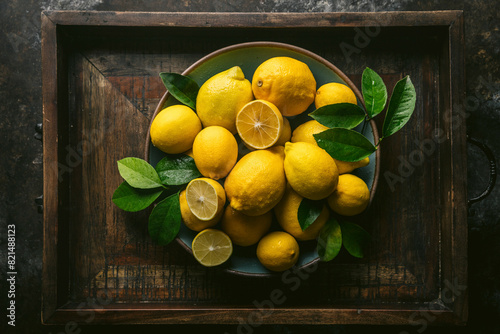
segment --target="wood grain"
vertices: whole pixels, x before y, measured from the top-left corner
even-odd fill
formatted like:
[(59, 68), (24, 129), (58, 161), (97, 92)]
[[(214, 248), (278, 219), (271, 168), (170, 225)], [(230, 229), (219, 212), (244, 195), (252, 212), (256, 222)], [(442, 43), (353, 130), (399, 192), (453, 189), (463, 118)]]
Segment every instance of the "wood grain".
[[(459, 123), (459, 108), (463, 100), (463, 20), (461, 11), (368, 13), (147, 13), (71, 12), (46, 12), (42, 15), (44, 83), (44, 263), (43, 318), (46, 323), (83, 322), (82, 313), (94, 311), (98, 323), (237, 323), (237, 319), (255, 314), (254, 304), (267, 300), (275, 290), (282, 291), (286, 300), (276, 306), (272, 317), (265, 317), (265, 323), (338, 323), (405, 324), (430, 308), (439, 315), (434, 324), (463, 323), (467, 317), (467, 291), (459, 291), (450, 298), (442, 298), (450, 282), (467, 285), (466, 167), (465, 122)], [(121, 181), (115, 161), (128, 156), (143, 156), (144, 141), (153, 112), (165, 90), (158, 77), (160, 71), (180, 72), (205, 55), (226, 45), (257, 40), (270, 40), (293, 44), (317, 53), (344, 71), (359, 88), (362, 70), (368, 66), (382, 75), (390, 93), (398, 80), (409, 74), (418, 94), (414, 116), (402, 131), (384, 141), (381, 150), (381, 174), (374, 202), (365, 213), (353, 219), (371, 233), (373, 240), (366, 259), (354, 259), (343, 251), (333, 262), (320, 264), (315, 273), (293, 272), (272, 278), (254, 279), (232, 275), (216, 268), (203, 268), (177, 243), (161, 248), (150, 241), (147, 232), (147, 212), (130, 214), (119, 210), (111, 201), (112, 194)], [(362, 47), (359, 43), (359, 33), (368, 26), (381, 28)], [(347, 44), (359, 50), (347, 56), (342, 48)], [(60, 170), (51, 166), (63, 167), (62, 182), (58, 180)], [(387, 175), (399, 176), (395, 184)], [(377, 124), (381, 130), (383, 118), (379, 117)]]

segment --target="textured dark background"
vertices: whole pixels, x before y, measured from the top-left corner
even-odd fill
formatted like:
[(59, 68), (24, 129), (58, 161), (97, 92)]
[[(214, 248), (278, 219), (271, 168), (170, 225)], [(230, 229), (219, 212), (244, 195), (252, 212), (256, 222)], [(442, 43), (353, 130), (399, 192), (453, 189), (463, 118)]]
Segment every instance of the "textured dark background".
[[(40, 300), (42, 257), (42, 217), (38, 214), (34, 199), (42, 193), (42, 144), (34, 139), (35, 125), (42, 122), (40, 14), (42, 10), (55, 10), (176, 11), (226, 12), (230, 11), (291, 12), (383, 11), (463, 9), (465, 14), (466, 71), (467, 89), (466, 94), (470, 112), (467, 122), (468, 133), (491, 148), (498, 160), (500, 156), (500, 1), (455, 0), (384, 0), (380, 1), (358, 0), (212, 0), (160, 0), (142, 1), (120, 0), (50, 0), (44, 1), (22, 0), (2, 1), (0, 3), (0, 261), (0, 294), (1, 306), (0, 333), (66, 333), (63, 327), (45, 327), (40, 325)], [(500, 186), (497, 186), (488, 198), (471, 206), (469, 221), (469, 324), (464, 327), (429, 327), (422, 332), (423, 327), (317, 326), (260, 326), (253, 333), (348, 333), (369, 332), (404, 333), (500, 333), (500, 256)], [(17, 227), (17, 325), (14, 330), (6, 326), (6, 273), (7, 225), (14, 223)], [(141, 331), (237, 333), (236, 326), (150, 326), (146, 327), (130, 326), (92, 327), (81, 327), (73, 333), (99, 333)], [(481, 193), (488, 181), (487, 161), (478, 149), (468, 146), (468, 182), (469, 198)]]

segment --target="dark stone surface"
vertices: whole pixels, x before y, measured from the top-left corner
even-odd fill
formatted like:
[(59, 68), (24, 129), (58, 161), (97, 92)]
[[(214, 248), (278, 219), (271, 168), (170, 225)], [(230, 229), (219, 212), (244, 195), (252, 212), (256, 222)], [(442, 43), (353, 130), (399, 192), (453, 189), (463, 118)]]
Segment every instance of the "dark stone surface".
[[(0, 326), (0, 333), (55, 333), (66, 332), (63, 327), (44, 327), (40, 325), (40, 300), (42, 257), (42, 221), (34, 201), (42, 192), (42, 145), (34, 137), (36, 124), (42, 121), (40, 34), (40, 12), (45, 9), (168, 11), (257, 11), (268, 12), (425, 10), (460, 9), (465, 10), (467, 91), (468, 112), (467, 125), (469, 134), (489, 146), (499, 160), (500, 154), (500, 8), (500, 1), (456, 0), (387, 0), (379, 1), (359, 0), (355, 1), (339, 0), (276, 0), (272, 1), (260, 0), (164, 0), (141, 1), (118, 0), (14, 0), (0, 2), (0, 187), (0, 288), (2, 315)], [(500, 327), (497, 322), (500, 316), (500, 228), (500, 189), (498, 185), (488, 198), (472, 206), (469, 221), (469, 325), (458, 328), (426, 328), (424, 333), (499, 333)], [(7, 224), (16, 223), (17, 239), (17, 325), (14, 329), (6, 326), (6, 274)], [(386, 333), (421, 333), (424, 327), (310, 326), (260, 326), (253, 333), (351, 333), (380, 331)], [(488, 180), (488, 170), (482, 153), (471, 145), (468, 152), (468, 186), (470, 196), (481, 193)], [(102, 333), (144, 330), (179, 332), (181, 327), (138, 326), (100, 327), (79, 327), (81, 333), (92, 332)], [(189, 326), (188, 331), (222, 333), (237, 333), (237, 326)]]

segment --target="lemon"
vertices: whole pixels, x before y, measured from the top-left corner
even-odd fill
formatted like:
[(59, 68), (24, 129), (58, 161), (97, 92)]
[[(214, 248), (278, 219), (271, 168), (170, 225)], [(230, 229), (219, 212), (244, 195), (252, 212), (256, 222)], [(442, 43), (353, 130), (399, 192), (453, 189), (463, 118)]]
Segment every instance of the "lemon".
[(319, 200), (327, 197), (335, 190), (338, 180), (338, 171), (334, 160), (327, 152), (318, 146), (305, 142), (289, 143), (285, 144), (285, 155), (284, 166), (286, 177), (290, 185), (299, 195), (312, 200)]
[(209, 220), (201, 220), (196, 217), (191, 211), (188, 205), (186, 198), (186, 191), (184, 190), (180, 192), (179, 199), (182, 219), (185, 225), (190, 229), (198, 232), (207, 228), (212, 227), (218, 223), (221, 218), (224, 211), (220, 209), (217, 214), (213, 218)]
[(218, 182), (208, 178), (198, 178), (189, 182), (186, 188), (186, 199), (189, 207), (194, 216), (201, 220), (206, 221), (212, 220), (219, 212), (223, 210), (226, 199), (226, 195), (223, 187)]
[(232, 254), (233, 248), (231, 240), (224, 232), (214, 229), (205, 229), (196, 235), (192, 243), (192, 249), (195, 259), (201, 264), (207, 267), (217, 266), (227, 261)]
[(283, 130), (278, 140), (275, 144), (277, 146), (284, 146), (286, 142), (290, 141), (291, 135), (291, 128), (290, 123), (286, 117), (283, 117)]
[(336, 163), (339, 173), (340, 174), (344, 174), (349, 173), (358, 168), (360, 168), (368, 165), (369, 163), (369, 157), (367, 157), (359, 161), (353, 162), (347, 162), (334, 159)]
[(291, 142), (307, 142), (312, 144), (317, 145), (317, 143), (313, 135), (324, 131), (330, 129), (315, 120), (311, 120), (300, 125), (292, 132)]
[(319, 108), (326, 105), (340, 103), (348, 103), (357, 104), (357, 100), (355, 95), (353, 91), (347, 86), (343, 84), (339, 83), (328, 83), (321, 86), (316, 93), (315, 102), (315, 107)]
[(196, 101), (196, 107), (197, 113), (204, 127), (216, 125), (224, 127), (234, 134), (236, 133), (236, 129), (235, 122), (238, 111), (247, 103), (253, 99), (251, 84), (245, 77), (240, 67), (236, 66), (219, 73), (210, 78), (200, 87)]
[(162, 151), (169, 154), (176, 154), (181, 153), (190, 149), (196, 136), (202, 129), (200, 120), (193, 110), (186, 106), (182, 105), (174, 105), (161, 110), (151, 123), (150, 134), (153, 145)]
[(302, 230), (298, 220), (298, 210), (303, 197), (299, 195), (288, 185), (285, 194), (279, 203), (275, 206), (274, 211), (277, 218), (278, 222), (283, 229), (298, 240), (312, 240), (316, 238), (329, 217), (329, 211), (327, 205), (324, 204), (321, 212), (315, 221), (304, 230)]
[(290, 57), (275, 57), (267, 60), (258, 66), (252, 78), (252, 87), (253, 93), (256, 99), (262, 99), (270, 102), (277, 106), (284, 116), (292, 116), (297, 115), (305, 111), (314, 101), (316, 90), (316, 81), (310, 69), (305, 63)]
[(268, 234), (261, 239), (257, 247), (257, 257), (263, 266), (272, 271), (280, 272), (289, 269), (297, 262), (299, 255), (299, 246), (295, 238), (286, 232), (276, 231)]
[(263, 150), (258, 150), (248, 153), (239, 160), (227, 177), (224, 184), (228, 200), (233, 208), (247, 215), (254, 216), (261, 215), (269, 211), (279, 202), (285, 191), (286, 182), (283, 164), (284, 155), (282, 146), (276, 146), (271, 148)]
[(272, 210), (262, 215), (256, 216), (248, 216), (238, 211), (234, 210), (231, 206), (227, 206), (224, 212), (221, 223), (221, 228), (231, 239), (233, 243), (240, 246), (249, 246), (257, 243), (270, 228), (272, 220)]
[(272, 103), (262, 100), (255, 100), (246, 104), (238, 113), (236, 119), (236, 126), (238, 134), (245, 144), (254, 149), (264, 149), (273, 146), (279, 139), (283, 130), (283, 118), (279, 110)]
[(216, 180), (226, 177), (237, 161), (238, 151), (238, 145), (236, 140), (232, 133), (224, 127), (218, 126), (209, 126), (200, 131), (196, 137), (193, 144), (193, 156), (196, 166), (202, 175)]
[(351, 174), (343, 174), (339, 176), (338, 186), (336, 190), (332, 195), (328, 197), (327, 201), (331, 209), (338, 214), (346, 216), (353, 216), (359, 214), (365, 210), (369, 203), (370, 196), (370, 192), (365, 182), (360, 178)]

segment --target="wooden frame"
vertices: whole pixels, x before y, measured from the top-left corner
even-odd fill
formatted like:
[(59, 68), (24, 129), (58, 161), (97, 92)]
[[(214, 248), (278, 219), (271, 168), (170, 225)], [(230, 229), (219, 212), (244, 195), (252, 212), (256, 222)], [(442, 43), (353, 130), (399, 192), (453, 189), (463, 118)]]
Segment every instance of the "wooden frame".
[[(161, 13), (49, 11), (42, 13), (42, 38), (44, 205), (44, 239), (43, 262), (42, 321), (47, 324), (59, 324), (71, 321), (86, 323), (81, 314), (94, 314), (94, 323), (165, 323), (176, 324), (187, 323), (238, 324), (238, 318), (249, 319), (257, 310), (250, 305), (191, 305), (187, 303), (119, 303), (103, 304), (94, 309), (69, 297), (71, 275), (69, 271), (70, 261), (66, 255), (70, 249), (68, 212), (71, 181), (60, 180), (60, 165), (64, 158), (64, 145), (72, 135), (68, 130), (70, 97), (68, 66), (72, 36), (88, 33), (120, 34), (119, 27), (157, 29), (179, 28), (212, 31), (228, 29), (255, 30), (263, 28), (284, 31), (347, 29), (371, 26), (386, 28), (402, 28), (421, 29), (424, 33), (429, 27), (444, 34), (444, 42), (438, 51), (441, 62), (439, 68), (439, 103), (442, 112), (441, 121), (446, 139), (440, 146), (439, 164), (443, 170), (438, 172), (448, 176), (441, 180), (440, 197), (443, 207), (439, 220), (442, 238), (438, 239), (441, 269), (438, 282), (439, 296), (426, 310), (419, 304), (404, 303), (378, 306), (345, 304), (329, 307), (322, 305), (302, 305), (274, 308), (271, 316), (264, 318), (263, 323), (334, 324), (411, 324), (426, 311), (437, 317), (431, 324), (465, 324), (467, 317), (467, 273), (466, 147), (465, 124), (461, 111), (465, 89), (463, 17), (462, 11), (353, 13)], [(446, 305), (437, 310), (431, 305)]]

